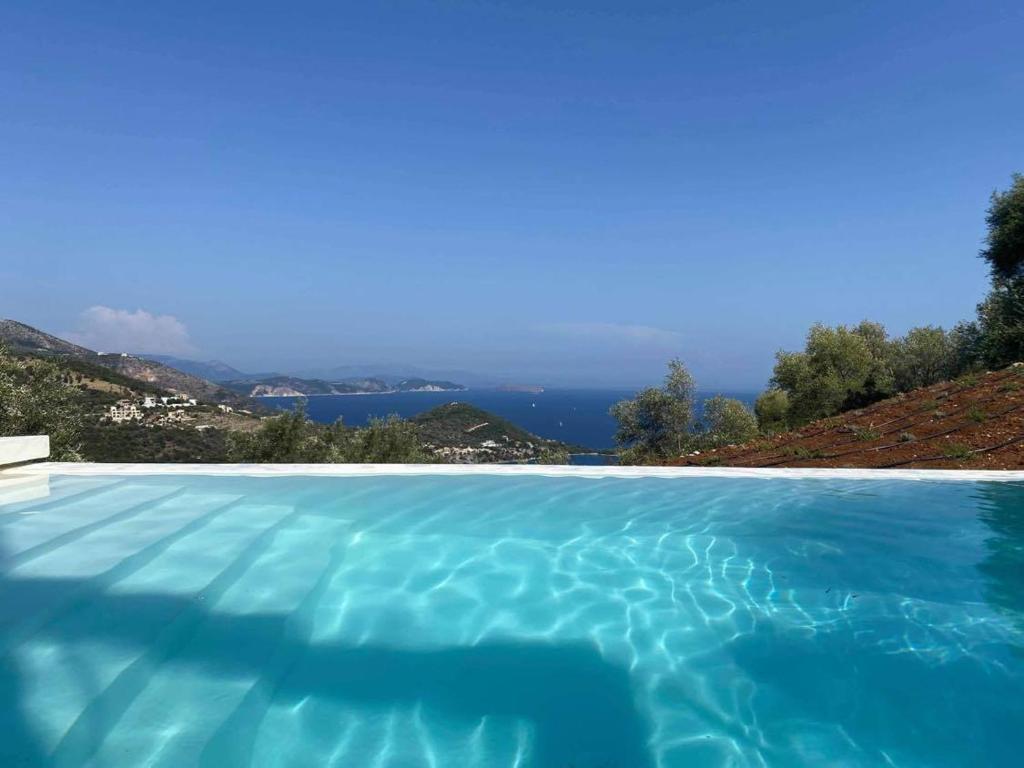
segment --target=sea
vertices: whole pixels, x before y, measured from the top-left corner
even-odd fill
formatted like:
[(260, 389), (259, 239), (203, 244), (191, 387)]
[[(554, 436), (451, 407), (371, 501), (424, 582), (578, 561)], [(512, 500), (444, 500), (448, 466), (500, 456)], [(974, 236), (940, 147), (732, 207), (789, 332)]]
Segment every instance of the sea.
[[(439, 405), (455, 402), (466, 402), (505, 418), (520, 427), (539, 436), (598, 451), (614, 448), (615, 423), (608, 410), (618, 401), (633, 397), (637, 391), (632, 389), (546, 389), (541, 393), (514, 392), (491, 389), (469, 389), (464, 391), (388, 393), (384, 394), (311, 396), (307, 400), (307, 413), (310, 418), (320, 423), (332, 423), (340, 417), (348, 426), (364, 426), (371, 417), (382, 417), (395, 414), (403, 418), (409, 418)], [(743, 392), (705, 392), (697, 394), (698, 403), (716, 394), (723, 394), (752, 405), (757, 393)], [(266, 406), (287, 410), (294, 408), (297, 398), (275, 397), (260, 399)], [(585, 463), (589, 460), (578, 456), (573, 463)]]

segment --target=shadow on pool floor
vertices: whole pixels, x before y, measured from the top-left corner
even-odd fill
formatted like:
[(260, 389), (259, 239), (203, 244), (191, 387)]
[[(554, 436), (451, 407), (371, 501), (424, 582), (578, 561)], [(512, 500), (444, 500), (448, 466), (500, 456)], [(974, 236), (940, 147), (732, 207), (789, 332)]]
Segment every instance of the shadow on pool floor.
[[(157, 594), (121, 595), (91, 590), (87, 583), (62, 579), (6, 580), (0, 584), (7, 622), (20, 609), (59, 604), (65, 609), (35, 634), (57, 642), (97, 641), (140, 647), (140, 657), (103, 690), (91, 691), (91, 702), (61, 740), (52, 758), (54, 764), (73, 765), (87, 762), (151, 678), (154, 669), (164, 663), (195, 665), (211, 676), (260, 678), (254, 687), (205, 747), (204, 764), (220, 766), (249, 764), (258, 727), (271, 704), (296, 704), (307, 696), (372, 706), (422, 703), (424, 707), (474, 724), (486, 715), (525, 719), (533, 725), (532, 764), (544, 768), (647, 768), (653, 764), (647, 748), (648, 726), (636, 710), (628, 671), (604, 660), (594, 645), (533, 642), (485, 642), (474, 646), (423, 650), (307, 643), (287, 616), (277, 614), (231, 615), (206, 610), (202, 600)], [(42, 756), (18, 693), (22, 684), (9, 661), (0, 669), (4, 691), (0, 724), (5, 734), (0, 751), (5, 765), (52, 764)]]

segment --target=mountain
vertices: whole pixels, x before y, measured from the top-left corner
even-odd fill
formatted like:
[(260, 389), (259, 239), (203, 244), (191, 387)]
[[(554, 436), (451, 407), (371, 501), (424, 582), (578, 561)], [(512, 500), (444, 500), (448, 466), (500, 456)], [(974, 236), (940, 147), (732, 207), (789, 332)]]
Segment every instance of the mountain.
[(234, 380), (240, 380), (250, 378), (250, 374), (246, 374), (219, 360), (205, 361), (199, 361), (184, 359), (166, 355), (157, 355), (140, 353), (138, 357), (160, 363), (174, 368), (185, 373), (217, 383)]
[(450, 381), (424, 379), (420, 378), (404, 379), (393, 383), (381, 378), (358, 378), (336, 381), (280, 375), (255, 379), (245, 379), (222, 382), (224, 386), (235, 392), (251, 397), (272, 397), (330, 395), (378, 394), (398, 392), (431, 391), (463, 391), (465, 387)]
[(506, 419), (467, 403), (454, 402), (431, 409), (410, 419), (427, 448), (438, 457), (446, 461), (473, 462), (531, 461), (543, 458), (546, 453), (568, 453), (570, 446), (560, 442), (539, 437), (519, 427)]
[(213, 402), (241, 402), (236, 394), (212, 382), (157, 361), (126, 354), (100, 354), (14, 320), (0, 320), (0, 343), (6, 344), (13, 352), (48, 357), (70, 358), (110, 369), (124, 376), (153, 387), (175, 393), (186, 393), (193, 397)]
[(1024, 365), (1018, 364), (1000, 371), (966, 375), (958, 379), (905, 393), (862, 408), (810, 423), (800, 429), (750, 443), (679, 457), (674, 464), (709, 466), (764, 467), (936, 468), (1017, 470), (1024, 467)]
[(97, 353), (17, 321), (3, 318), (0, 322), (0, 342), (4, 343), (13, 352), (44, 355), (62, 355), (85, 359), (91, 357), (98, 357)]

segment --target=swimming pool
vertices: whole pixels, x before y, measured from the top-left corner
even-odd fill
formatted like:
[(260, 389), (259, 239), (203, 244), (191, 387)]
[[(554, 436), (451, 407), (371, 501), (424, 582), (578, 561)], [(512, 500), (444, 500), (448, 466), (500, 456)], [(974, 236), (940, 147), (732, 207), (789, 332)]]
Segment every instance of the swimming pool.
[(42, 492), (0, 491), (0, 764), (73, 766), (518, 766), (651, 768), (682, 766), (996, 766), (1018, 764), (1024, 731), (1024, 486), (1020, 483), (790, 476), (545, 476), (535, 473), (315, 476), (311, 475), (51, 474)]

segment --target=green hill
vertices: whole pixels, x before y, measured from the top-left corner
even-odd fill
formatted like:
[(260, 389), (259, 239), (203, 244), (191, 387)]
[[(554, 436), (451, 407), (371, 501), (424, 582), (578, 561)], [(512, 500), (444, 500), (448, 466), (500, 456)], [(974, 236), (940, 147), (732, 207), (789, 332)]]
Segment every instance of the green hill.
[(539, 437), (519, 427), (506, 419), (467, 403), (455, 402), (431, 409), (411, 419), (425, 445), (440, 458), (452, 461), (477, 462), (542, 460), (558, 453), (560, 458), (573, 448), (561, 442)]

